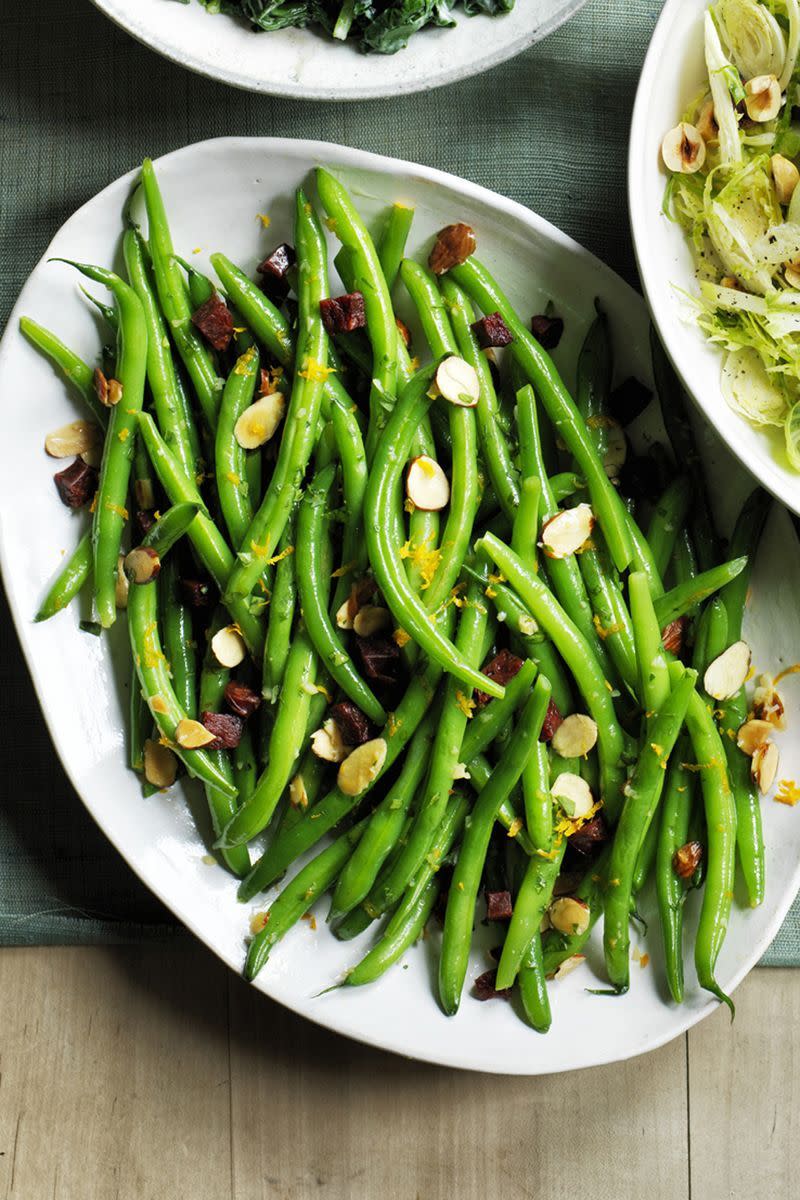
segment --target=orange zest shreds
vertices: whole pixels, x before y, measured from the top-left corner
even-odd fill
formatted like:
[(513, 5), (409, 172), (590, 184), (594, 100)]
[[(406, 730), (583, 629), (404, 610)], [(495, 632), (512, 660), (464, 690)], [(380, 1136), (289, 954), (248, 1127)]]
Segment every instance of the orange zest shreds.
[(167, 705), (161, 694), (157, 694), (149, 699), (149, 706), (151, 711), (159, 713), (167, 713)]
[(332, 697), (331, 693), (324, 685), (318, 684), (314, 684), (313, 687), (314, 693), (322, 694), (327, 699), (328, 703), (332, 703)]
[(275, 565), (292, 554), (294, 553), (294, 546), (289, 545), (283, 551), (269, 559), (267, 565), (271, 566)]
[(522, 819), (518, 817), (512, 821), (508, 829), (507, 834), (508, 838), (516, 838), (523, 826)]
[(459, 881), (457, 886), (460, 891), (464, 891), (464, 885), (463, 881)]
[(130, 429), (124, 428), (120, 430), (117, 436), (119, 441), (123, 443), (127, 441), (130, 435)]
[(92, 515), (95, 512), (97, 504), (98, 497), (98, 493), (96, 491), (89, 506), (89, 511)]
[(661, 757), (664, 752), (664, 747), (654, 742), (650, 743), (650, 747), (656, 755), (657, 757)]
[(404, 503), (404, 511), (410, 514), (416, 512), (416, 506), (411, 498), (407, 497)]
[(269, 917), (269, 912), (261, 912), (253, 915), (250, 921), (250, 930), (253, 935), (258, 934), (267, 924)]
[(472, 717), (476, 704), (474, 700), (468, 697), (458, 688), (455, 694), (456, 704), (463, 714), (469, 719)]
[(751, 665), (745, 677), (745, 683), (750, 681), (754, 677), (755, 673), (755, 668)]
[(554, 839), (553, 848), (549, 851), (537, 848), (535, 852), (537, 856), (549, 861), (553, 861), (563, 841), (563, 834), (558, 834)]
[(155, 521), (156, 521), (160, 520), (162, 515), (160, 511), (156, 509), (154, 512), (153, 516)]
[(412, 544), (410, 540), (401, 545), (399, 552), (401, 559), (410, 559), (414, 567), (418, 569), (421, 577), (421, 590), (425, 590), (431, 584), (442, 557), (440, 550), (430, 547), (426, 543)]
[(592, 622), (597, 633), (601, 640), (605, 640), (608, 636), (616, 634), (621, 631), (621, 626), (617, 623), (613, 623), (608, 627), (604, 627), (598, 615), (593, 613)]
[[(241, 357), (234, 366), (233, 373), (240, 376), (247, 374), (250, 365), (255, 354), (255, 347), (251, 346)], [(234, 327), (234, 333), (245, 333), (245, 327)]]
[(614, 689), (612, 685), (609, 681), (604, 679), (604, 682), (605, 686), (609, 692), (613, 694)]
[(569, 836), (577, 831), (601, 809), (603, 803), (601, 799), (594, 803), (594, 804), (585, 817), (575, 818), (570, 818), (563, 816), (557, 820), (554, 826), (554, 833), (557, 835)]
[(800, 803), (800, 790), (793, 780), (784, 779), (779, 782), (778, 788), (774, 796), (776, 801), (785, 805), (792, 807)]
[(400, 627), (393, 632), (393, 639), (397, 645), (401, 648), (409, 643), (411, 639), (409, 634)]
[(493, 572), (488, 575), (488, 579), (490, 583), (497, 583), (501, 584), (507, 582), (506, 577), (500, 572)]
[(309, 926), (312, 931), (315, 931), (317, 928), (317, 924), (315, 916), (313, 914), (309, 914)]
[(201, 253), (202, 252), (202, 248), (198, 246), (198, 247), (193, 248), (192, 253), (193, 255), (197, 255)]
[(343, 565), (332, 572), (331, 578), (338, 579), (352, 572), (357, 565), (356, 559), (351, 561)]
[(175, 745), (175, 743), (164, 735), (161, 735), (158, 740), (159, 745), (168, 748), (173, 748)]
[(774, 679), (774, 684), (776, 685), (789, 675), (800, 673), (800, 663), (796, 663), (782, 670)]
[(114, 513), (122, 519), (127, 520), (129, 515), (128, 510), (124, 507), (107, 501), (105, 505), (106, 509)]
[(258, 544), (255, 540), (251, 540), (250, 548), (255, 555), (259, 558), (267, 558), (269, 554), (270, 550), (269, 542), (262, 545)]
[(314, 382), (325, 382), (330, 375), (336, 373), (335, 369), (319, 363), (316, 359), (311, 358), (306, 361), (304, 369), (297, 372), (299, 377)]
[(497, 593), (496, 589), (492, 588), (491, 586), (487, 586), (485, 590), (485, 595), (491, 599), (496, 597), (498, 593)]
[(420, 361), (419, 357), (415, 355), (411, 359), (409, 364), (411, 371), (417, 371), (420, 366)]
[(396, 735), (400, 728), (402, 723), (392, 711), (388, 716), (385, 729), (386, 727), (387, 736), (391, 738)]
[(241, 484), (241, 478), (236, 472), (232, 471), (228, 471), (226, 474), (226, 479), (233, 485), (237, 487)]
[(330, 216), (326, 216), (323, 220), (323, 222), (328, 229), (334, 233), (337, 227), (337, 223), (336, 218)]
[(261, 213), (256, 214), (256, 219), (260, 221), (263, 228), (266, 229), (271, 225), (271, 218), (267, 214)]
[(641, 968), (646, 968), (650, 961), (650, 957), (648, 953), (645, 953), (640, 956), (639, 964)]

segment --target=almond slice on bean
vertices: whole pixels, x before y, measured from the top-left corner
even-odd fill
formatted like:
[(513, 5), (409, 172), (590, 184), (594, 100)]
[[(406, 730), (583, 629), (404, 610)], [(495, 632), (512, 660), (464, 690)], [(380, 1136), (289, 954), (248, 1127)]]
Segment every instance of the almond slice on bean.
[(337, 611), (336, 616), (336, 624), (338, 628), (345, 630), (351, 630), (354, 626), (354, 618), (353, 607), (350, 596), (342, 604)]
[(564, 558), (576, 553), (589, 538), (596, 521), (590, 504), (582, 503), (573, 508), (562, 510), (545, 523), (542, 530), (541, 543), (547, 556), (553, 558)]
[(551, 787), (551, 793), (558, 801), (565, 814), (572, 819), (581, 819), (589, 816), (593, 805), (593, 799), (590, 787), (582, 777), (570, 772), (562, 772), (556, 778)]
[(311, 748), (313, 753), (322, 760), (335, 763), (341, 763), (348, 756), (350, 749), (343, 740), (340, 729), (334, 720), (330, 718), (324, 722), (322, 727), (314, 732), (311, 737)]
[(553, 749), (564, 758), (582, 757), (590, 752), (597, 742), (598, 730), (596, 723), (589, 715), (577, 713), (568, 716), (563, 720), (553, 735), (551, 743)]
[(421, 455), (411, 460), (406, 474), (406, 492), (408, 497), (418, 509), (425, 511), (438, 511), (448, 505), (450, 494), (450, 485), (444, 470), (434, 459), (426, 455)]
[(242, 662), (246, 655), (246, 645), (240, 632), (235, 625), (230, 625), (219, 630), (211, 640), (211, 650), (218, 663), (223, 667), (234, 668)]
[(176, 781), (178, 761), (172, 750), (158, 742), (148, 738), (144, 743), (143, 752), (145, 779), (154, 786), (160, 788), (168, 788)]
[(216, 740), (214, 734), (198, 721), (188, 718), (184, 718), (178, 723), (175, 733), (175, 741), (184, 749), (198, 749)]
[(159, 555), (153, 547), (147, 546), (141, 546), (133, 549), (124, 558), (124, 570), (129, 582), (136, 584), (144, 584), (150, 582), (156, 578), (160, 572), (161, 566)]
[(304, 810), (308, 807), (309, 799), (302, 774), (298, 773), (291, 780), (289, 784), (289, 799), (292, 806)]
[(255, 449), (263, 445), (272, 438), (283, 416), (286, 405), (286, 399), (282, 392), (274, 391), (262, 397), (244, 411), (235, 423), (234, 432), (236, 440), (241, 447), (248, 450)]
[(352, 627), (357, 635), (361, 637), (370, 637), (389, 628), (393, 622), (389, 610), (381, 606), (367, 604), (360, 608), (353, 619)]
[(757, 784), (762, 795), (766, 795), (774, 782), (779, 763), (779, 751), (777, 745), (773, 742), (766, 742), (756, 748), (751, 760), (751, 774)]
[(579, 954), (571, 956), (562, 962), (555, 972), (552, 978), (555, 980), (561, 980), (585, 962), (585, 955)]
[(765, 720), (755, 718), (748, 721), (740, 727), (737, 733), (737, 744), (740, 750), (747, 755), (752, 757), (756, 750), (770, 739), (773, 729), (771, 723)]
[(129, 581), (124, 569), (124, 556), (119, 554), (117, 564), (117, 570), (115, 580), (115, 603), (117, 608), (122, 610), (127, 608), (129, 587)]
[(463, 359), (454, 355), (445, 359), (436, 370), (435, 382), (441, 395), (452, 404), (463, 407), (473, 407), (477, 405), (480, 394), (480, 386), (477, 374), (473, 367)]
[(92, 422), (80, 419), (54, 430), (45, 437), (45, 450), (50, 456), (58, 459), (82, 455), (95, 449), (102, 441), (102, 434), (98, 426)]
[(720, 700), (728, 699), (737, 693), (746, 680), (750, 668), (751, 652), (747, 642), (737, 641), (709, 664), (704, 676), (703, 685), (706, 692), (715, 699)]
[(337, 777), (337, 783), (340, 790), (346, 795), (353, 797), (361, 794), (378, 775), (385, 761), (387, 752), (387, 742), (382, 738), (375, 738), (354, 749), (340, 765)]
[(568, 935), (580, 935), (586, 932), (589, 926), (590, 918), (590, 909), (586, 903), (576, 898), (569, 896), (563, 896), (554, 900), (549, 907), (548, 913), (552, 927), (558, 932)]

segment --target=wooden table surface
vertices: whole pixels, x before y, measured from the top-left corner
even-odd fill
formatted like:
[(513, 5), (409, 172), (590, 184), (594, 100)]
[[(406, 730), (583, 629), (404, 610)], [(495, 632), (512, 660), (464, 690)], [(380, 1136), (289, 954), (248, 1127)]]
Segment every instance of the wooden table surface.
[(800, 1100), (800, 975), (796, 970), (756, 969), (738, 991), (736, 1024), (721, 1010), (669, 1046), (624, 1064), (539, 1079), (487, 1076), (422, 1065), (352, 1043), (290, 1014), (242, 983), (198, 944), (186, 943), (132, 947), (5, 949), (0, 954), (0, 1197), (16, 1200), (449, 1200), (577, 1200), (756, 1200), (794, 1200), (800, 1193), (797, 1164)]

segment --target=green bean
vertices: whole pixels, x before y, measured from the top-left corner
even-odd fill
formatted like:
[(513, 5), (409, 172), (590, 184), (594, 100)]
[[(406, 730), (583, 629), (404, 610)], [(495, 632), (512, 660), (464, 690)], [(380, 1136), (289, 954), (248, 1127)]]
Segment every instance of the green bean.
[(658, 622), (662, 629), (671, 622), (690, 611), (698, 604), (735, 579), (747, 566), (747, 557), (740, 557), (714, 567), (694, 577), (682, 581), (669, 591), (654, 599), (654, 605)]
[(519, 978), (520, 995), (527, 1020), (537, 1032), (546, 1033), (549, 1029), (552, 1021), (545, 973), (542, 940), (541, 934), (537, 931), (531, 940), (524, 960), (520, 968)]
[(632, 515), (626, 512), (626, 516), (632, 545), (632, 559), (631, 566), (632, 570), (646, 575), (650, 591), (654, 601), (661, 598), (664, 592), (663, 581), (649, 544), (646, 538)]
[[(594, 622), (591, 608), (582, 577), (577, 555), (547, 558), (547, 576), (557, 599), (593, 650), (605, 677), (614, 677), (612, 663)], [(524, 476), (535, 476), (539, 478), (542, 490), (542, 517), (545, 522), (558, 512), (550, 486), (545, 466), (533, 389), (527, 384), (517, 392), (517, 414), (522, 472)], [(528, 568), (533, 569), (529, 561)]]
[(305, 739), (316, 666), (316, 657), (312, 641), (307, 631), (302, 627), (295, 634), (288, 656), (276, 715), (270, 738), (268, 763), (248, 801), (240, 807), (222, 832), (217, 845), (226, 848), (245, 844), (254, 838), (269, 822), (289, 780)]
[(621, 761), (625, 741), (614, 710), (611, 693), (592, 649), (574, 623), (541, 581), (525, 567), (507, 546), (490, 533), (476, 542), (476, 550), (485, 552), (500, 569), (539, 625), (550, 638), (571, 671), (597, 725), (602, 779), (602, 797), (612, 824), (619, 810), (624, 772)]
[[(187, 717), (174, 691), (158, 631), (158, 582), (154, 580), (149, 583), (130, 585), (127, 612), (133, 657), (140, 683), (161, 736), (167, 739), (178, 757), (183, 761), (190, 773), (211, 786), (215, 794), (232, 804), (235, 798), (235, 789), (220, 773), (204, 750), (185, 750), (175, 743), (175, 733), (179, 723)], [(193, 506), (186, 505), (171, 509), (154, 525), (145, 538), (143, 545), (154, 547), (161, 557), (170, 543), (164, 532), (169, 531), (170, 537), (184, 533), (196, 514)]]
[(657, 713), (665, 702), (670, 690), (668, 663), (661, 636), (661, 627), (656, 616), (647, 578), (644, 572), (632, 572), (628, 580), (630, 607), (639, 673), (639, 697), (645, 709)]
[(258, 771), (258, 764), (252, 732), (250, 726), (245, 726), (238, 746), (232, 751), (233, 763), (233, 775), (240, 806), (247, 802), (252, 794), (256, 784)]
[(635, 691), (638, 681), (638, 674), (631, 616), (623, 596), (618, 576), (608, 557), (602, 534), (598, 532), (579, 555), (579, 566), (593, 612), (593, 622), (599, 635), (603, 639), (620, 677), (627, 686)]
[[(200, 560), (219, 588), (223, 589), (233, 567), (234, 557), (223, 536), (210, 517), (195, 482), (187, 476), (159, 433), (150, 414), (140, 413), (138, 419), (139, 429), (160, 482), (172, 504), (191, 503), (198, 506), (199, 511), (188, 531), (188, 536)], [(261, 652), (264, 642), (263, 621), (252, 612), (246, 598), (227, 597), (226, 604), (252, 654), (257, 657)]]
[[(529, 856), (534, 853), (534, 847), (528, 836), (521, 816), (522, 806), (520, 801), (519, 788), (514, 788), (510, 794), (501, 801), (497, 813), (497, 822), (506, 829), (509, 838), (512, 838), (524, 853)], [(492, 763), (482, 754), (478, 754), (467, 764), (467, 771), (472, 789), (480, 793), (489, 783), (494, 769)], [(509, 730), (508, 738), (502, 748), (501, 754), (505, 752), (507, 743), (511, 741), (512, 730)]]
[(72, 554), (52, 584), (39, 609), (34, 621), (40, 622), (48, 619), (66, 607), (78, 594), (90, 576), (92, 568), (92, 552), (90, 535), (87, 531), (82, 537)]
[(274, 704), (279, 696), (290, 647), (297, 595), (296, 582), (294, 538), (294, 523), (292, 519), (284, 532), (278, 547), (278, 558), (269, 610), (269, 618), (263, 658), (262, 691), (265, 698)]
[[(763, 901), (765, 889), (765, 857), (760, 798), (751, 774), (749, 760), (736, 744), (735, 733), (747, 718), (748, 704), (743, 684), (737, 694), (723, 703), (721, 715), (718, 722), (726, 751), (729, 777), (735, 799), (737, 816), (736, 831), (738, 856), (751, 907), (756, 907)], [(727, 612), (727, 641), (729, 645), (740, 639), (752, 564), (771, 503), (771, 497), (761, 489), (756, 489), (745, 503), (736, 524), (729, 549), (730, 553), (747, 556), (747, 565), (734, 580), (723, 588), (718, 595)]]
[(123, 236), (123, 250), (128, 277), (141, 303), (147, 327), (148, 346), (147, 355), (147, 378), (157, 422), (162, 435), (189, 477), (194, 479), (200, 471), (201, 448), (188, 399), (172, 357), (166, 326), (159, 307), (146, 247), (139, 231), (130, 228)]
[(359, 675), (328, 614), (329, 571), (323, 570), (323, 564), (329, 557), (330, 536), (326, 528), (327, 514), (331, 507), (330, 494), (336, 474), (335, 464), (331, 464), (316, 476), (307, 488), (299, 505), (297, 531), (297, 584), (306, 628), (318, 655), (332, 677), (348, 697), (376, 724), (384, 725), (387, 713), (371, 689)]
[(498, 967), (495, 987), (499, 990), (510, 988), (514, 984), (532, 940), (540, 940), (540, 929), (543, 918), (552, 898), (553, 888), (559, 874), (567, 840), (563, 840), (551, 860), (535, 854), (529, 859), (521, 885), (514, 900), (513, 912), (504, 943)]
[(574, 932), (567, 934), (550, 929), (542, 936), (543, 964), (543, 971), (546, 977), (552, 976), (565, 961), (579, 954), (588, 941), (594, 926), (602, 913), (611, 849), (610, 844), (604, 848), (596, 861), (587, 870), (573, 894), (575, 898), (581, 900), (589, 910), (589, 921), (585, 930), (580, 933)]
[(360, 430), (357, 423), (345, 411), (339, 400), (331, 402), (331, 419), (342, 472), (342, 486), (345, 514), (345, 523), (343, 531), (340, 572), (334, 591), (332, 610), (334, 614), (349, 594), (351, 580), (360, 578), (367, 566), (367, 555), (363, 529), (363, 501), (367, 483), (366, 456)]
[(440, 824), (426, 860), (410, 884), (401, 902), (389, 921), (379, 940), (356, 966), (347, 972), (344, 982), (350, 986), (360, 986), (377, 980), (420, 936), (438, 896), (440, 889), (436, 874), (462, 830), (468, 809), (467, 800), (461, 795), (455, 794), (448, 802), (444, 817)]
[(593, 509), (604, 533), (615, 564), (620, 571), (627, 567), (632, 557), (630, 538), (621, 500), (610, 481), (588, 431), (551, 358), (525, 327), (490, 274), (474, 257), (451, 270), (451, 276), (485, 312), (499, 311), (514, 338), (510, 346), (511, 352), (540, 396), (554, 429), (576, 461), (589, 489)]
[(192, 311), (180, 266), (174, 252), (166, 211), (151, 161), (147, 158), (142, 165), (141, 179), (148, 220), (148, 231), (154, 279), (165, 322), (191, 381), (208, 429), (213, 433), (215, 429), (223, 382), (218, 376), (212, 357), (192, 323)]
[(399, 272), (415, 211), (414, 207), (396, 202), (389, 211), (378, 249), (380, 264), (387, 288), (391, 292)]
[(704, 476), (703, 464), (689, 419), (687, 398), (657, 336), (655, 328), (651, 326), (650, 338), (653, 373), (663, 419), (679, 469), (691, 479), (694, 485), (694, 495), (689, 516), (689, 524), (700, 567), (704, 571), (710, 569), (719, 559), (713, 522)]
[(370, 420), (366, 446), (368, 462), (372, 460), (376, 446), (395, 400), (397, 389), (397, 344), (398, 334), (388, 286), (372, 239), (342, 184), (324, 168), (318, 167), (316, 171), (317, 188), (322, 204), (330, 219), (335, 235), (351, 253), (357, 288), (363, 294), (367, 328), (373, 351), (373, 376), (370, 388)]
[(61, 371), (68, 383), (72, 385), (103, 430), (108, 426), (109, 412), (100, 402), (95, 393), (92, 368), (76, 355), (51, 332), (27, 317), (20, 317), (20, 330), (33, 345), (38, 349)]
[(143, 402), (146, 370), (147, 330), (140, 301), (131, 287), (109, 270), (83, 263), (69, 263), (84, 275), (106, 286), (112, 293), (119, 308), (120, 318), (117, 346), (116, 377), (122, 388), (123, 399), (112, 408), (105, 441), (92, 527), (95, 603), (100, 624), (108, 629), (116, 619), (115, 587), (122, 534), (127, 517), (126, 505), (133, 452), (137, 428), (136, 421)]
[(423, 779), (427, 768), (434, 734), (434, 714), (429, 714), (417, 729), (409, 745), (397, 780), (371, 814), (365, 831), (356, 849), (339, 877), (332, 901), (329, 920), (338, 921), (364, 900), (374, 883), (379, 870), (395, 844)]
[(245, 978), (251, 982), (266, 963), (273, 946), (295, 925), (325, 891), (332, 885), (362, 833), (365, 825), (363, 821), (337, 839), (310, 862), (287, 884), (266, 913), (265, 923), (249, 944), (244, 969)]
[(317, 425), (325, 379), (328, 372), (328, 338), (321, 321), (320, 302), (327, 294), (327, 254), (323, 236), (318, 222), (302, 191), (298, 191), (296, 201), (295, 239), (298, 252), (298, 297), (299, 301), (297, 359), (300, 366), (295, 374), (277, 460), (269, 486), (245, 536), (237, 564), (231, 573), (226, 592), (228, 596), (248, 596), (255, 586), (278, 542), (288, 519), (318, 432)]
[(678, 535), (686, 518), (692, 498), (692, 484), (686, 476), (679, 476), (670, 483), (657, 502), (646, 535), (657, 570), (662, 579), (666, 573)]
[(519, 650), (536, 664), (538, 668), (550, 681), (553, 691), (553, 701), (562, 716), (573, 711), (572, 692), (559, 656), (551, 642), (538, 630), (538, 626), (525, 607), (511, 590), (498, 582), (492, 582), (487, 592), (498, 612), (498, 619), (509, 627)]
[[(332, 930), (337, 939), (343, 941), (352, 940), (366, 930), (376, 917), (368, 909), (369, 896), (363, 903), (355, 908), (341, 921), (332, 926)], [(383, 884), (384, 880), (388, 878), (404, 848), (407, 834), (411, 827), (413, 816), (408, 816), (397, 842), (388, 855), (378, 874), (370, 895)]]
[(652, 872), (657, 854), (658, 834), (659, 823), (657, 813), (646, 830), (636, 861), (632, 882), (632, 904), (645, 886)]
[(549, 683), (540, 676), (522, 711), (507, 751), (495, 768), (490, 781), (482, 791), (470, 815), (455, 867), (446, 909), (439, 969), (439, 995), (442, 1008), (447, 1015), (453, 1015), (458, 1009), (467, 968), (477, 894), (491, 835), (500, 802), (508, 795), (517, 782), (541, 730), (550, 694)]
[[(366, 790), (356, 797), (346, 795), (337, 786), (305, 813), (302, 819), (290, 829), (282, 830), (280, 835), (274, 840), (239, 890), (240, 899), (247, 901), (285, 871), (289, 865), (344, 819), (391, 767), (408, 743), (431, 703), (442, 672), (436, 663), (428, 663), (412, 680), (397, 708), (384, 728), (383, 736), (387, 743), (387, 754), (382, 769)], [(445, 616), (445, 621), (450, 622), (449, 611)]]
[(502, 696), (504, 689), (469, 665), (431, 619), (432, 608), (429, 596), (424, 605), (412, 589), (402, 571), (384, 516), (391, 506), (419, 419), (433, 401), (428, 394), (436, 367), (432, 366), (420, 371), (403, 390), (386, 426), (377, 448), (365, 495), (365, 531), (370, 560), (377, 582), (397, 624), (410, 634), (426, 655), (470, 687), (482, 690), (493, 696)]
[(559, 505), (566, 499), (570, 498), (576, 491), (585, 490), (585, 483), (580, 476), (573, 472), (566, 471), (550, 476), (550, 483), (555, 503)]
[(632, 894), (632, 883), (636, 860), (646, 833), (656, 811), (664, 784), (666, 766), (681, 730), (697, 677), (694, 671), (688, 670), (678, 679), (656, 715), (646, 725), (645, 742), (631, 778), (626, 787), (626, 797), (612, 846), (609, 870), (609, 883), (604, 906), (604, 947), (606, 967), (612, 986), (619, 992), (627, 991), (629, 984), (629, 917)]
[(197, 270), (181, 257), (176, 255), (176, 260), (186, 273), (189, 299), (194, 309), (198, 309), (216, 294), (216, 289), (212, 281), (206, 276)]
[(585, 422), (600, 458), (604, 460), (607, 448), (608, 401), (611, 390), (613, 371), (613, 357), (607, 315), (598, 308), (597, 314), (584, 340), (577, 360), (575, 401), (578, 411)]
[(257, 348), (253, 346), (238, 358), (225, 383), (218, 415), (215, 444), (215, 470), (217, 491), (222, 512), (232, 545), (236, 547), (242, 546), (253, 517), (253, 499), (250, 495), (247, 477), (247, 455), (235, 436), (235, 427), (238, 420), (252, 402), (259, 373), (260, 360)]
[(553, 838), (553, 800), (550, 790), (550, 765), (547, 747), (545, 743), (537, 743), (527, 763), (522, 775), (522, 785), (527, 831), (536, 850), (550, 851)]
[(683, 924), (684, 904), (687, 892), (686, 885), (673, 868), (674, 853), (687, 842), (694, 787), (694, 778), (683, 764), (690, 758), (690, 745), (685, 735), (680, 741), (671, 759), (661, 805), (661, 812), (656, 859), (656, 893), (664, 947), (666, 975), (670, 992), (676, 1003), (682, 1003), (684, 994), (683, 953)]
[(162, 565), (159, 582), (159, 595), (161, 606), (161, 624), (163, 632), (164, 646), (175, 692), (181, 706), (190, 718), (197, 719), (196, 646), (193, 635), (191, 610), (181, 600), (179, 592), (180, 575), (176, 558), (171, 554)]

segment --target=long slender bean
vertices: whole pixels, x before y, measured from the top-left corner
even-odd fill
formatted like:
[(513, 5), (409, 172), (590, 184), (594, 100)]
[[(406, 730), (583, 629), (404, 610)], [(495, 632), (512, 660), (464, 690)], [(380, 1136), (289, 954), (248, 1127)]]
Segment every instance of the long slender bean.
[(92, 550), (90, 533), (86, 532), (83, 536), (65, 565), (56, 577), (44, 599), (35, 618), (37, 622), (47, 620), (65, 608), (78, 594), (90, 576), (92, 568)]
[(20, 319), (20, 329), (27, 339), (51, 361), (61, 372), (67, 381), (75, 390), (103, 429), (107, 427), (109, 414), (97, 398), (94, 387), (92, 368), (76, 355), (50, 331), (23, 315)]
[(235, 435), (236, 422), (252, 402), (259, 371), (260, 361), (257, 348), (253, 345), (237, 359), (224, 386), (218, 416), (215, 443), (215, 468), (217, 492), (221, 509), (232, 545), (241, 547), (253, 518), (254, 507), (248, 484), (247, 453), (240, 445)]
[(661, 813), (656, 858), (656, 892), (664, 949), (666, 976), (671, 995), (676, 1003), (682, 1003), (684, 995), (683, 949), (683, 926), (684, 904), (687, 892), (686, 885), (674, 869), (673, 863), (675, 852), (687, 842), (694, 789), (694, 777), (683, 764), (689, 760), (690, 745), (685, 735), (680, 741), (671, 759), (661, 805)]

